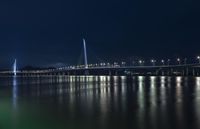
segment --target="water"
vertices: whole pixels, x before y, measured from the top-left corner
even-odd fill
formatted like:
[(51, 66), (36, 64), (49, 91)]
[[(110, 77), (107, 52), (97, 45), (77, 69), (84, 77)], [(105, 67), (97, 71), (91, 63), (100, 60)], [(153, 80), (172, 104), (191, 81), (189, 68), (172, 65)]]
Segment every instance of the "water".
[(13, 77), (9, 78), (1, 77), (0, 80), (0, 129), (171, 129), (175, 128), (180, 129), (191, 129), (200, 128), (200, 77), (136, 77), (129, 78), (123, 77), (96, 76), (80, 77), (73, 76), (69, 77), (58, 76), (60, 77), (43, 77), (27, 78)]

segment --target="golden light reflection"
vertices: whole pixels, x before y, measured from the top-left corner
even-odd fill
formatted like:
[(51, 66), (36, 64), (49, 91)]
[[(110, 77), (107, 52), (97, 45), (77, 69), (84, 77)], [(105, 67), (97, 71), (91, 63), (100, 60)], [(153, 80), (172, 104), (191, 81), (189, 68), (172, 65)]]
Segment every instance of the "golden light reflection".
[(164, 87), (166, 83), (166, 80), (165, 82), (166, 78), (167, 77), (163, 76), (161, 78), (161, 87)]
[(153, 107), (154, 106), (156, 105), (156, 99), (157, 101), (156, 94), (156, 87), (157, 89), (156, 84), (157, 86), (156, 81), (157, 77), (153, 76), (151, 76), (150, 79), (150, 86), (151, 84), (150, 93), (150, 101)]
[(113, 76), (114, 81), (115, 83), (118, 82), (118, 76)]
[(182, 77), (176, 77), (176, 85), (179, 86), (180, 86), (182, 81)]
[(106, 78), (107, 82), (110, 82), (111, 78), (112, 77), (108, 76)]
[(140, 108), (144, 108), (145, 104), (144, 106), (144, 88), (145, 84), (144, 81), (145, 77), (143, 76), (139, 76), (138, 79), (139, 92), (138, 95), (138, 101)]
[[(197, 121), (200, 121), (200, 107), (199, 109), (200, 105), (200, 77), (196, 77), (195, 80), (195, 102), (194, 104), (196, 111), (197, 116), (196, 114), (197, 117)], [(200, 123), (198, 123), (199, 126), (197, 127), (200, 127)]]
[(181, 88), (182, 81), (182, 77), (176, 77), (176, 90), (177, 102), (181, 102), (182, 100), (182, 86)]
[(121, 76), (121, 88), (122, 92), (121, 90), (123, 96), (123, 94), (124, 94), (126, 90), (125, 91), (126, 87), (127, 82), (126, 84), (127, 79), (126, 76)]
[[(145, 95), (144, 90), (145, 82), (144, 84), (145, 79), (144, 81), (145, 77), (143, 76), (139, 76), (138, 79), (138, 86), (139, 90), (138, 88), (137, 98), (137, 102), (139, 107), (138, 112), (139, 116), (138, 120), (139, 118), (139, 122), (144, 122), (145, 118), (144, 116), (145, 110)], [(143, 128), (143, 126), (139, 127), (142, 128)]]
[(200, 77), (197, 77), (195, 78), (196, 86), (199, 90), (200, 86)]
[(100, 76), (100, 82), (106, 82), (106, 77), (104, 76)]
[(167, 86), (170, 87), (171, 87), (171, 77), (167, 77)]
[(139, 90), (140, 91), (142, 91), (143, 93), (144, 83), (144, 76), (139, 76), (138, 78)]
[(166, 82), (166, 78), (167, 77), (163, 76), (161, 78), (161, 90), (160, 88), (161, 96), (161, 100), (162, 104), (165, 104), (166, 102), (166, 86), (165, 88)]

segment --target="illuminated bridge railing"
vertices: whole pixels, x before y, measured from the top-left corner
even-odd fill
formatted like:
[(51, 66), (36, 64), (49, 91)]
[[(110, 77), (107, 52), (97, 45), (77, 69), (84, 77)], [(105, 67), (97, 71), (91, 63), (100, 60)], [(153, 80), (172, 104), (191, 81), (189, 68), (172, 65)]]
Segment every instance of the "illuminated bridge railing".
[[(35, 74), (44, 73), (49, 73), (61, 71), (70, 71), (87, 70), (100, 70), (104, 69), (105, 71), (105, 69), (109, 70), (110, 69), (114, 70), (121, 69), (152, 69), (169, 68), (175, 68), (188, 67), (192, 68), (190, 67), (196, 68), (200, 67), (200, 63), (195, 63), (193, 64), (188, 64), (172, 65), (164, 65), (148, 66), (88, 66), (88, 68), (82, 67), (84, 66), (80, 67), (81, 66), (77, 67), (76, 66), (72, 67), (65, 67), (54, 69), (37, 70), (18, 70), (17, 73), (22, 73), (27, 74), (31, 73)], [(14, 72), (12, 71), (0, 71), (1, 74), (11, 74)]]

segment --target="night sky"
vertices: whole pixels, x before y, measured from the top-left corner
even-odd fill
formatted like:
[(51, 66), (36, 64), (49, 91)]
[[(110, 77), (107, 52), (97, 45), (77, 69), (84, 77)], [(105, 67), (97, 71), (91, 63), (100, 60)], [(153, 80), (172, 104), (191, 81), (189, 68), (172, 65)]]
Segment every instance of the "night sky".
[(20, 66), (30, 65), (41, 66), (56, 66), (60, 64), (76, 64), (81, 62), (82, 54), (82, 38), (85, 38), (88, 46), (89, 62), (104, 60), (124, 59), (135, 56), (149, 58), (155, 57), (159, 58), (164, 57), (173, 57), (195, 56), (200, 53), (200, 1), (184, 0), (99, 0), (27, 0), (21, 1), (1, 0), (0, 5), (0, 42), (1, 46), (0, 51), (0, 67), (9, 67), (14, 62), (14, 58), (17, 58)]

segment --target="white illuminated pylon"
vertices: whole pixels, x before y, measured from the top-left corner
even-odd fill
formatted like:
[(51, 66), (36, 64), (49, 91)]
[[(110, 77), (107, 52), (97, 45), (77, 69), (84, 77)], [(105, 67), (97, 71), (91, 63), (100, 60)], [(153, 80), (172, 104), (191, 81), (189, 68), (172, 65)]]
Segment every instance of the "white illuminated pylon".
[(84, 58), (85, 64), (85, 68), (88, 68), (87, 55), (86, 42), (84, 38), (83, 40), (84, 52)]

